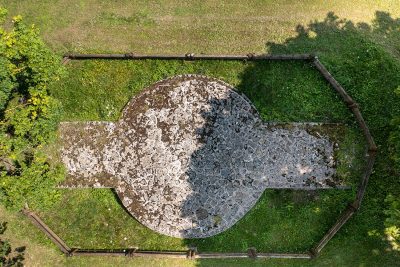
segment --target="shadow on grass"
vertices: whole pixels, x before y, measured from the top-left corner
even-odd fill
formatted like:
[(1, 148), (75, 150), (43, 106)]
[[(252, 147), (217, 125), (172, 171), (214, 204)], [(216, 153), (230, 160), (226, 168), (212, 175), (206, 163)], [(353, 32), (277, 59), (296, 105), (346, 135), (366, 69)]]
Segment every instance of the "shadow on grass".
[(1, 235), (7, 230), (7, 222), (0, 222), (0, 265), (3, 266), (23, 266), (22, 262), (24, 261), (24, 256), (26, 248), (25, 246), (18, 247), (16, 248), (12, 248), (12, 244), (10, 244), (8, 240), (4, 240)]
[[(316, 262), (297, 260), (298, 265), (312, 265), (318, 262), (336, 265), (381, 264), (394, 265), (398, 260), (397, 256), (388, 251), (388, 244), (383, 240), (384, 234), (382, 203), (388, 191), (399, 192), (400, 186), (387, 155), (388, 148), (387, 141), (391, 126), (390, 121), (400, 110), (399, 100), (393, 92), (400, 84), (400, 65), (396, 58), (400, 53), (400, 25), (400, 19), (392, 18), (387, 12), (377, 11), (372, 25), (365, 23), (354, 23), (350, 20), (340, 19), (331, 11), (324, 20), (297, 26), (297, 36), (287, 39), (283, 44), (267, 43), (265, 48), (270, 54), (295, 53), (316, 53), (328, 69), (358, 103), (363, 114), (380, 149), (378, 160), (362, 208), (328, 245)], [(352, 196), (350, 193), (334, 191), (310, 192), (266, 190), (259, 202), (246, 216), (230, 229), (223, 233), (206, 239), (188, 240), (188, 244), (197, 246), (200, 251), (244, 251), (251, 246), (263, 252), (302, 252), (311, 248), (335, 222), (339, 214)], [(344, 122), (355, 127), (354, 120), (335, 94), (321, 79), (313, 86), (308, 82), (318, 80), (319, 73), (311, 71), (311, 66), (307, 63), (289, 62), (281, 64), (266, 62), (258, 62), (244, 70), (238, 88), (250, 98), (265, 120), (280, 121), (307, 121)], [(199, 260), (198, 265), (233, 265), (254, 264), (247, 260), (229, 261)], [(295, 262), (288, 260), (279, 260), (275, 263), (292, 266)]]

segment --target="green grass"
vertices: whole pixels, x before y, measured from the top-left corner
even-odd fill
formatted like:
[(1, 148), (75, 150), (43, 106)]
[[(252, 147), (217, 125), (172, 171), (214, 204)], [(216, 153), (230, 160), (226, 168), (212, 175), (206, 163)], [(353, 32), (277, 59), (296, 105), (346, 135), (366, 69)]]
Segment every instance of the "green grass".
[[(362, 163), (355, 160), (363, 158), (363, 144), (355, 141), (360, 138), (360, 133), (353, 129), (352, 118), (344, 105), (315, 69), (309, 63), (299, 62), (271, 62), (259, 64), (239, 62), (205, 62), (163, 61), (147, 60), (143, 61), (96, 61), (74, 62), (68, 65), (69, 76), (51, 89), (53, 95), (63, 103), (63, 120), (117, 120), (122, 109), (129, 99), (149, 85), (161, 79), (179, 74), (194, 73), (217, 77), (234, 85), (251, 99), (265, 120), (285, 122), (297, 121), (336, 122), (349, 123), (349, 128), (338, 132), (337, 137), (343, 145), (338, 156), (341, 162), (339, 173), (350, 185), (357, 183)], [(188, 245), (196, 245), (200, 251), (246, 251), (247, 247), (255, 246), (261, 251), (300, 252), (307, 251), (329, 228), (353, 196), (354, 191), (344, 191), (328, 190), (314, 193), (285, 190), (267, 190), (253, 210), (231, 229), (214, 237), (197, 240), (183, 240), (156, 234), (140, 224), (129, 216), (115, 200), (110, 190), (59, 190), (62, 194), (62, 201), (50, 210), (42, 213), (44, 219), (69, 245), (90, 248), (103, 248), (139, 247), (143, 249), (180, 250), (186, 249)], [(344, 166), (357, 163), (353, 167)]]
[[(203, 239), (184, 240), (160, 235), (143, 226), (134, 219), (115, 201), (113, 193), (109, 190), (83, 189), (79, 190), (64, 190), (62, 200), (48, 211), (42, 211), (41, 216), (46, 223), (72, 247), (93, 248), (118, 248), (137, 247), (148, 250), (186, 250), (189, 245), (196, 245), (200, 251), (205, 252), (219, 251), (230, 252), (246, 251), (248, 247), (255, 246), (261, 251), (300, 252), (307, 251), (323, 234), (331, 225), (337, 216), (345, 207), (351, 195), (346, 191), (317, 193), (313, 192), (267, 190), (253, 209), (238, 223), (230, 229), (214, 237)], [(310, 225), (314, 227), (306, 227)]]
[(350, 19), (356, 22), (371, 22), (377, 9), (390, 12), (396, 17), (400, 16), (400, 6), (397, 0), (374, 1), (370, 0), (342, 0), (330, 1), (316, 0), (300, 1), (286, 0), (282, 1), (260, 0), (245, 2), (237, 0), (231, 1), (180, 1), (176, 0), (160, 1), (142, 1), (122, 0), (116, 1), (94, 0), (26, 0), (22, 1), (8, 0), (0, 0), (0, 5), (6, 6), (12, 15), (21, 14), (30, 22), (36, 24), (41, 30), (46, 41), (58, 52), (75, 51), (91, 51), (95, 50), (146, 53), (232, 53), (265, 52), (265, 42), (283, 43), (287, 38), (296, 36), (295, 28), (299, 24), (304, 25), (310, 21), (323, 19), (329, 11), (333, 11), (341, 17)]
[[(196, 265), (238, 266), (267, 264), (285, 266), (396, 266), (400, 260), (398, 253), (392, 252), (384, 234), (384, 199), (388, 193), (400, 196), (400, 182), (388, 155), (388, 136), (391, 129), (390, 122), (393, 117), (400, 115), (400, 100), (393, 92), (400, 85), (399, 32), (398, 20), (400, 5), (398, 1), (337, 1), (323, 5), (318, 1), (297, 2), (289, 1), (275, 3), (271, 1), (240, 4), (236, 2), (218, 10), (211, 1), (200, 4), (191, 3), (180, 6), (174, 3), (167, 7), (156, 3), (123, 6), (123, 2), (111, 4), (105, 1), (68, 1), (61, 1), (3, 1), (16, 13), (20, 11), (42, 28), (45, 39), (60, 53), (67, 50), (82, 51), (133, 51), (144, 53), (182, 53), (188, 51), (211, 53), (245, 53), (249, 51), (277, 53), (291, 53), (316, 52), (321, 60), (358, 103), (379, 148), (377, 160), (361, 210), (345, 225), (315, 261), (299, 260), (238, 261), (234, 260), (201, 260)], [(88, 61), (69, 64), (69, 77), (51, 89), (54, 96), (64, 104), (63, 120), (116, 120), (127, 101), (144, 87), (158, 80), (177, 74), (198, 73), (217, 77), (235, 86), (252, 100), (265, 120), (280, 121), (302, 121), (345, 122), (351, 130), (356, 128), (353, 118), (319, 74), (306, 63), (272, 63), (149, 61), (134, 62)], [(354, 191), (328, 191), (312, 194), (282, 190), (267, 190), (256, 206), (236, 225), (222, 234), (202, 240), (181, 240), (158, 235), (149, 231), (127, 215), (108, 190), (62, 190), (62, 201), (54, 204), (54, 209), (39, 211), (46, 222), (72, 246), (104, 247), (137, 246), (144, 248), (176, 249), (195, 244), (202, 251), (238, 251), (254, 245), (260, 251), (305, 251), (334, 223)], [(25, 221), (7, 212), (6, 217), (13, 226), (8, 232), (27, 244), (39, 244), (51, 257), (60, 258), (47, 240)], [(69, 258), (59, 260), (58, 265), (84, 266), (108, 265), (185, 265), (193, 262), (146, 261), (109, 258)], [(32, 265), (50, 265), (42, 256), (38, 255)], [(344, 142), (350, 143), (360, 135), (356, 130)], [(332, 11), (351, 20), (342, 21), (327, 12)], [(373, 14), (379, 10), (389, 10), (393, 16), (383, 13)], [(358, 153), (347, 151), (344, 156)], [(304, 25), (294, 30), (297, 24)], [(363, 21), (370, 24), (356, 24)]]
[(188, 62), (182, 61), (94, 61), (74, 62), (68, 65), (69, 76), (59, 84), (51, 89), (54, 96), (62, 102), (64, 107), (63, 120), (117, 120), (123, 107), (131, 97), (147, 86), (157, 81), (174, 75), (195, 73), (217, 77), (233, 85), (251, 99), (264, 119), (270, 121), (305, 121), (338, 122), (352, 123), (352, 119), (345, 106), (334, 92), (310, 63), (296, 62), (281, 62), (245, 63), (241, 62), (205, 61)]

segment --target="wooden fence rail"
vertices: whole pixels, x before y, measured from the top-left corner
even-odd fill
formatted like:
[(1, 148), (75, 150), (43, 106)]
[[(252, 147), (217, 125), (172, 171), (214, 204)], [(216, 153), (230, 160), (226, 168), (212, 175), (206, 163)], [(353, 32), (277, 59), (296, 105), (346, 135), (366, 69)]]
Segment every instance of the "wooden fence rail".
[(64, 55), (64, 59), (77, 60), (109, 59), (112, 60), (140, 60), (147, 59), (170, 60), (251, 60), (255, 61), (260, 60), (308, 60), (314, 58), (314, 56), (310, 54), (302, 54), (280, 55), (256, 55), (252, 53), (245, 55), (202, 55), (204, 54), (197, 55), (193, 53), (189, 53), (182, 55), (141, 55), (132, 53), (118, 54), (79, 54), (72, 53)]
[(35, 213), (27, 209), (23, 209), (22, 212), (24, 214), (43, 232), (51, 239), (54, 244), (56, 244), (63, 253), (68, 254), (71, 250), (62, 239), (55, 234)]
[(357, 122), (363, 133), (368, 145), (367, 164), (359, 184), (355, 198), (341, 215), (336, 222), (326, 233), (318, 243), (307, 253), (258, 253), (255, 248), (249, 248), (246, 253), (198, 253), (196, 248), (192, 248), (186, 251), (152, 251), (140, 250), (136, 248), (118, 249), (91, 249), (69, 248), (62, 239), (55, 234), (36, 214), (24, 208), (22, 212), (59, 247), (62, 252), (69, 256), (96, 255), (139, 257), (154, 257), (173, 258), (202, 259), (253, 258), (278, 258), (309, 259), (317, 257), (326, 245), (341, 228), (353, 215), (359, 209), (366, 190), (369, 178), (372, 172), (375, 159), (377, 152), (377, 147), (366, 123), (362, 116), (357, 103), (349, 96), (345, 90), (314, 54), (270, 55), (256, 55), (251, 53), (246, 55), (196, 55), (192, 53), (181, 55), (140, 55), (132, 53), (120, 54), (75, 54), (71, 53), (64, 55), (63, 65), (72, 60), (108, 59), (113, 60), (140, 60), (147, 59), (170, 60), (247, 60), (251, 61), (274, 60), (303, 60), (310, 61), (337, 93), (338, 93), (354, 115)]
[(137, 248), (113, 249), (90, 249), (72, 248), (68, 247), (62, 239), (57, 235), (32, 211), (26, 208), (21, 211), (44, 233), (45, 233), (60, 250), (67, 256), (118, 256), (135, 257), (158, 258), (170, 258), (193, 259), (219, 259), (236, 258), (234, 259), (243, 258), (296, 258), (311, 259), (311, 254), (274, 253), (257, 253), (255, 248), (249, 248), (247, 253), (197, 253), (197, 248), (191, 248), (185, 251), (159, 251), (141, 250)]

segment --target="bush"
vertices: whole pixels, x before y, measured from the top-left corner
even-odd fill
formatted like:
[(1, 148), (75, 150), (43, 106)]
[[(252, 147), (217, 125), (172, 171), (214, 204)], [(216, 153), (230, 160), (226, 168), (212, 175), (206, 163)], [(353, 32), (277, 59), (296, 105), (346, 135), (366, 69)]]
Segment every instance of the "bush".
[(393, 250), (400, 251), (400, 199), (395, 197), (391, 194), (390, 194), (386, 197), (385, 201), (388, 205), (388, 209), (387, 207), (384, 212), (387, 217), (385, 220), (385, 234), (387, 239)]
[[(61, 167), (50, 165), (43, 151), (44, 147), (54, 138), (60, 112), (59, 103), (49, 95), (47, 88), (51, 83), (60, 79), (64, 72), (60, 65), (58, 57), (50, 51), (39, 37), (39, 32), (33, 25), (29, 27), (24, 24), (21, 16), (17, 16), (12, 19), (13, 27), (9, 32), (0, 26), (0, 79), (0, 201), (9, 206), (20, 208), (24, 203), (35, 204), (52, 201), (54, 196), (54, 186), (63, 176)], [(0, 7), (0, 25), (5, 23), (7, 11)]]
[[(400, 171), (400, 115), (399, 117), (395, 117), (392, 121), (392, 126), (393, 128), (391, 132), (389, 142), (390, 140), (390, 147), (391, 157), (394, 161), (397, 168), (397, 171)], [(400, 86), (395, 90), (396, 94), (400, 96)]]

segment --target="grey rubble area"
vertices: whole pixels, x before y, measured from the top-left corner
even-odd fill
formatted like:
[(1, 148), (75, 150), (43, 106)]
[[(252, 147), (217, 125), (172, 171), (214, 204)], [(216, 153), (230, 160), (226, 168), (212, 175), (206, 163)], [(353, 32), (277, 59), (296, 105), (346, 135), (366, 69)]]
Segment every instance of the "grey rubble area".
[(107, 187), (115, 189), (124, 206), (138, 221), (157, 232), (171, 236), (185, 238), (200, 238), (214, 235), (231, 227), (251, 209), (266, 188), (285, 188), (304, 189), (331, 188), (341, 185), (335, 178), (334, 144), (327, 137), (310, 134), (307, 130), (315, 124), (291, 124), (289, 128), (262, 122), (257, 112), (248, 99), (234, 90), (227, 84), (218, 80), (198, 75), (183, 75), (164, 80), (152, 85), (130, 101), (124, 110), (121, 119), (117, 122), (63, 122), (60, 127), (60, 136), (62, 143), (61, 156), (69, 174), (62, 187)]

